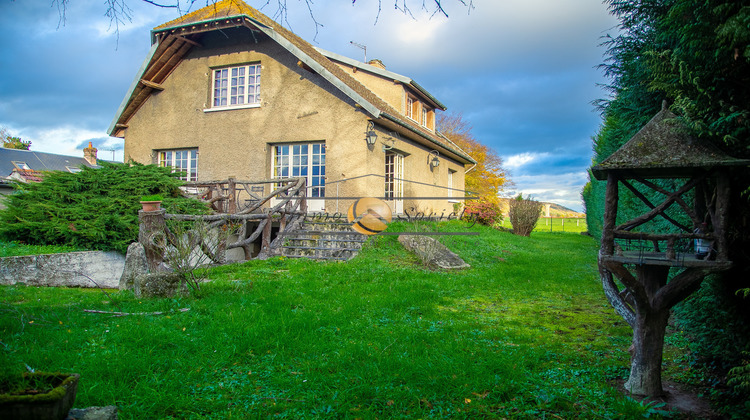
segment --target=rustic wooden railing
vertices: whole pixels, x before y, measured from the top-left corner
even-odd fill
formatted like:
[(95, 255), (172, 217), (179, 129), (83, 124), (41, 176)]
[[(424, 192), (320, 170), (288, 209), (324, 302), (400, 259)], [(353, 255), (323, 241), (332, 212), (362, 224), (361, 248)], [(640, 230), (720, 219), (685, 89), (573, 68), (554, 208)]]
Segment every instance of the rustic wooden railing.
[[(298, 224), (307, 212), (305, 178), (286, 178), (260, 181), (239, 181), (232, 179), (224, 181), (194, 182), (186, 185), (187, 194), (197, 197), (209, 203), (218, 214), (202, 215), (167, 214), (165, 210), (139, 211), (139, 241), (144, 245), (150, 269), (156, 269), (164, 260), (164, 246), (168, 245), (177, 246), (174, 233), (170, 231), (166, 221), (204, 222), (209, 230), (236, 228), (237, 240), (228, 241), (229, 236), (192, 234), (193, 239), (191, 246), (203, 253), (214, 263), (225, 263), (224, 251), (235, 248), (242, 248), (246, 259), (250, 259), (252, 252), (250, 245), (261, 236), (261, 248), (258, 257), (262, 258), (273, 255), (271, 229), (274, 222), (278, 221), (280, 233)], [(271, 192), (265, 195), (261, 193), (267, 183)], [(259, 221), (255, 229), (250, 229), (250, 221)], [(161, 237), (162, 243), (153, 239)], [(273, 204), (264, 208), (267, 203)]]

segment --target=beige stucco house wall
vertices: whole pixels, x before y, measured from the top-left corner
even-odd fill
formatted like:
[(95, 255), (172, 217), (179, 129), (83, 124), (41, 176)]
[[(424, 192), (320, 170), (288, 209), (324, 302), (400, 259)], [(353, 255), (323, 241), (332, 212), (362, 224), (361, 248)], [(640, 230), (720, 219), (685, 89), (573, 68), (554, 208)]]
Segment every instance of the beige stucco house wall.
[[(125, 159), (143, 163), (159, 163), (160, 152), (197, 148), (197, 176), (199, 181), (219, 180), (231, 177), (242, 180), (265, 180), (274, 177), (274, 153), (278, 145), (325, 144), (325, 201), (317, 199), (309, 208), (329, 212), (345, 212), (352, 200), (337, 197), (384, 197), (385, 191), (386, 155), (396, 153), (403, 159), (403, 200), (398, 210), (418, 209), (439, 213), (452, 211), (452, 203), (446, 197), (462, 197), (464, 193), (446, 189), (450, 184), (456, 190), (463, 190), (465, 166), (472, 160), (453, 144), (434, 142), (434, 115), (431, 127), (423, 127), (400, 116), (385, 118), (379, 111), (394, 113), (388, 105), (402, 114), (407, 91), (416, 96), (420, 93), (401, 82), (339, 62), (333, 64), (307, 44), (280, 28), (273, 30), (264, 27), (266, 17), (253, 9), (232, 11), (237, 2), (219, 2), (209, 17), (201, 13), (187, 15), (167, 34), (155, 32), (154, 55), (148, 59), (115, 118), (109, 133), (125, 138)], [(261, 65), (260, 104), (241, 108), (213, 107), (213, 73), (215, 69), (257, 63)], [(240, 19), (225, 23), (215, 18), (225, 5), (228, 14), (242, 12)], [(218, 22), (224, 26), (220, 31), (185, 25), (195, 22)], [(370, 128), (377, 133), (378, 141), (369, 147), (364, 139)], [(429, 95), (421, 98), (428, 107), (438, 106)], [(443, 197), (441, 200), (413, 199), (409, 197)], [(192, 32), (186, 35), (173, 35), (186, 27)], [(354, 75), (350, 80), (332, 65)], [(436, 156), (440, 161), (436, 168), (429, 163)], [(173, 42), (163, 49), (160, 42)]]

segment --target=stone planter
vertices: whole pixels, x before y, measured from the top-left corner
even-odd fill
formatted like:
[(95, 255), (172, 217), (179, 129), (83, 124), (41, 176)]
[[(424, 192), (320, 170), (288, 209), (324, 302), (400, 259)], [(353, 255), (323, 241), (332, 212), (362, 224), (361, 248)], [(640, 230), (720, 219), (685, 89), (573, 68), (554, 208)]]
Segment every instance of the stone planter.
[(139, 201), (142, 206), (142, 210), (145, 212), (151, 212), (160, 210), (160, 207), (161, 201)]
[(34, 383), (45, 385), (45, 389), (40, 389), (38, 393), (33, 390), (27, 390), (23, 393), (17, 394), (5, 393), (0, 395), (0, 419), (30, 420), (45, 419), (62, 420), (66, 418), (74, 403), (80, 374), (72, 374), (36, 372), (24, 374), (24, 377)]

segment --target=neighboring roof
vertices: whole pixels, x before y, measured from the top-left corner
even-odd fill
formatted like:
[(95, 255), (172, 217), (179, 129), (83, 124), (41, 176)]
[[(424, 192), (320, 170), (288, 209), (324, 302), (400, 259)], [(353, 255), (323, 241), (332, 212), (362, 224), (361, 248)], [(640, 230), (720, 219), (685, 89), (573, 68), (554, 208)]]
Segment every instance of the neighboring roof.
[(691, 135), (685, 125), (675, 115), (665, 107), (657, 114), (625, 144), (605, 160), (592, 168), (593, 175), (600, 180), (606, 180), (608, 171), (619, 171), (626, 176), (630, 174), (646, 177), (664, 178), (689, 176), (698, 169), (709, 169), (714, 167), (746, 165), (750, 164), (750, 160), (740, 159), (729, 156), (708, 142), (702, 141)]
[(364, 70), (398, 82), (412, 86), (416, 90), (420, 92), (427, 99), (431, 102), (433, 107), (440, 109), (444, 111), (447, 109), (441, 102), (420, 85), (412, 79), (394, 72), (369, 64), (361, 62), (357, 60), (316, 47), (313, 47), (319, 52), (329, 59), (341, 62), (356, 68)]
[(44, 176), (45, 172), (35, 170), (27, 169), (14, 169), (9, 178), (10, 179), (17, 180), (23, 182), (40, 182)]
[[(295, 56), (308, 67), (328, 81), (365, 110), (379, 124), (405, 134), (410, 133), (427, 146), (438, 149), (458, 160), (467, 163), (476, 162), (464, 152), (445, 142), (437, 135), (404, 116), (351, 76), (307, 42), (240, 0), (226, 0), (215, 3), (152, 29), (153, 46), (131, 86), (108, 131), (109, 135), (117, 135), (120, 130), (127, 127), (127, 122), (154, 89), (161, 89), (160, 85), (188, 51), (194, 46), (199, 46), (199, 37), (201, 33), (235, 27), (243, 27), (264, 33)], [(418, 89), (427, 92), (415, 83), (409, 82)]]
[(8, 177), (16, 169), (24, 169), (16, 167), (12, 162), (22, 162), (26, 164), (30, 170), (37, 171), (50, 171), (54, 170), (67, 171), (71, 168), (77, 168), (82, 165), (90, 167), (96, 167), (91, 165), (83, 157), (75, 157), (35, 151), (4, 148), (0, 147), (0, 177)]

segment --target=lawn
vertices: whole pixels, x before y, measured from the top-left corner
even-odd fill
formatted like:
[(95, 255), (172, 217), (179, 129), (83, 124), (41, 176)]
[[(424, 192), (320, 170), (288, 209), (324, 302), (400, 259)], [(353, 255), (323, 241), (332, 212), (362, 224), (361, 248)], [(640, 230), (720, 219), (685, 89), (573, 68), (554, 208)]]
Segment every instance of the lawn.
[[(402, 249), (394, 236), (373, 237), (353, 261), (325, 263), (279, 258), (215, 268), (197, 296), (169, 299), (136, 299), (130, 292), (0, 286), (0, 352), (6, 363), (26, 364), (38, 370), (79, 372), (81, 376), (76, 407), (118, 405), (121, 419), (176, 418), (419, 418), (628, 418), (651, 414), (655, 408), (618, 393), (611, 384), (627, 375), (631, 330), (606, 302), (597, 276), (595, 239), (580, 234), (537, 231), (527, 238), (474, 225), (477, 236), (441, 236), (440, 240), (464, 258), (473, 268), (456, 272), (430, 271)], [(113, 316), (87, 312), (83, 309), (136, 313), (167, 312), (162, 315)], [(440, 231), (467, 231), (464, 222), (443, 222)]]

